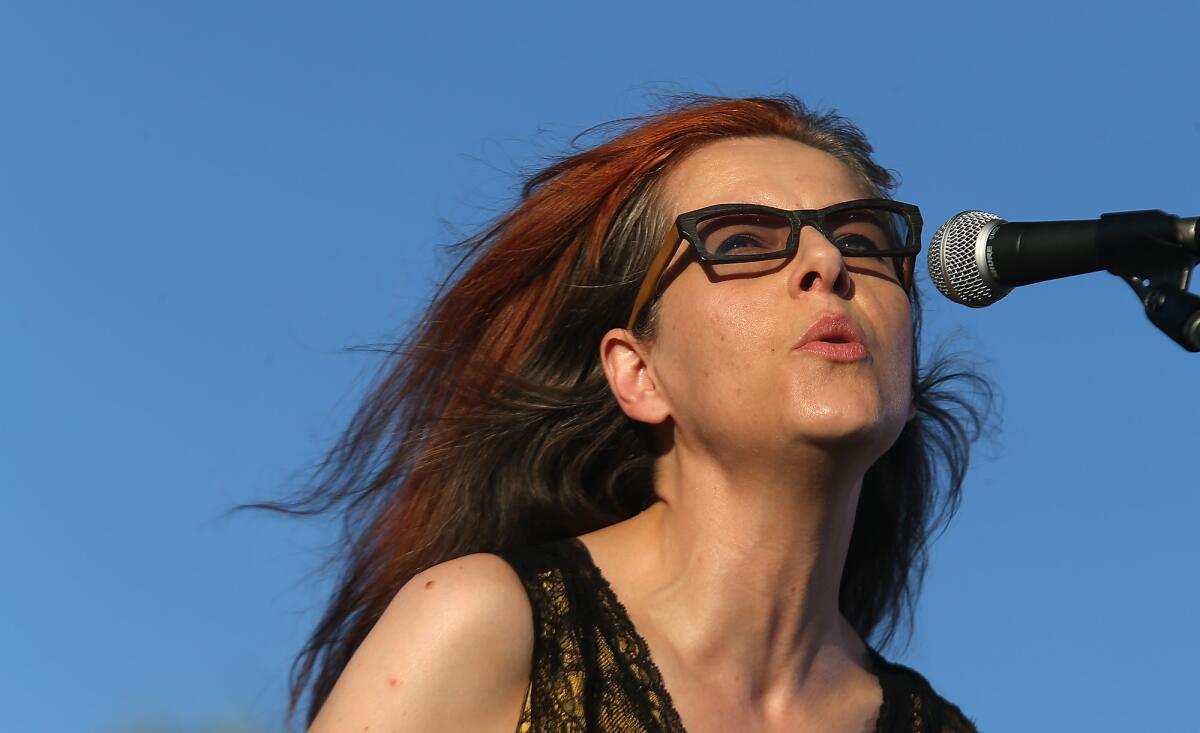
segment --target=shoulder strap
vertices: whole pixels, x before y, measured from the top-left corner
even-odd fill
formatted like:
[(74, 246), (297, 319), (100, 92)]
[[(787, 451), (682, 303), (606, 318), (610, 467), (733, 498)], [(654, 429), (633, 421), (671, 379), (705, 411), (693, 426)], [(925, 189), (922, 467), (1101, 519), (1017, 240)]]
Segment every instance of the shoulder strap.
[(588, 641), (572, 597), (576, 592), (571, 581), (572, 568), (564, 541), (500, 551), (496, 553), (511, 565), (525, 587), (533, 613), (534, 639), (530, 686), (527, 701), (527, 729), (536, 732), (551, 731), (604, 730), (589, 726), (584, 690), (589, 680), (597, 677), (593, 669), (594, 663), (586, 649)]
[(572, 537), (562, 541), (496, 553), (511, 564), (524, 584), (533, 609), (535, 633), (529, 702), (531, 731), (569, 731), (678, 733), (682, 727), (640, 638), (582, 543)]
[(869, 644), (868, 650), (884, 691), (885, 704), (875, 730), (883, 732), (900, 731), (918, 733), (977, 733), (975, 726), (957, 707), (940, 696), (924, 676), (909, 667), (886, 660)]

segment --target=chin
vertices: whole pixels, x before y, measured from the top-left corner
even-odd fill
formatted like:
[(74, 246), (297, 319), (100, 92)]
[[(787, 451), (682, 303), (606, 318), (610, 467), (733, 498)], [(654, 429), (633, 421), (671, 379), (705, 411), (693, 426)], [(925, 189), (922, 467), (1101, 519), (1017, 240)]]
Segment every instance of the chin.
[(819, 384), (796, 384), (789, 394), (793, 413), (793, 429), (802, 435), (807, 442), (820, 445), (861, 445), (864, 450), (876, 449), (880, 456), (895, 442), (908, 418), (909, 400), (908, 390), (895, 385), (867, 380), (856, 380), (850, 384), (829, 383)]
[(862, 410), (836, 409), (832, 406), (814, 406), (803, 419), (803, 424), (797, 427), (806, 442), (842, 452), (850, 452), (869, 456), (868, 465), (876, 460), (897, 440), (908, 414), (895, 416), (875, 410)]

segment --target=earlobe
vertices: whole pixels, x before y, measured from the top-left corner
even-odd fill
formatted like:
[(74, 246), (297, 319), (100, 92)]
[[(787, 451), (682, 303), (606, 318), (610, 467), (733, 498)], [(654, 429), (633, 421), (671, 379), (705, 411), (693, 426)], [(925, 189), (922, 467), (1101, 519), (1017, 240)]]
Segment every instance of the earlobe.
[(610, 389), (624, 413), (632, 419), (651, 424), (658, 424), (667, 418), (670, 412), (664, 395), (650, 365), (646, 346), (627, 329), (611, 329), (603, 338), (600, 347), (600, 357)]

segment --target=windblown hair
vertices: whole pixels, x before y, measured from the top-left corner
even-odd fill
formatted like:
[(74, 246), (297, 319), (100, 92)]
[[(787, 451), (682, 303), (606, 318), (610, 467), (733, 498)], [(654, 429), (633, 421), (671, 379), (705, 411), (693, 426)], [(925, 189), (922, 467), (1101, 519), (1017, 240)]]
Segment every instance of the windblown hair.
[[(738, 137), (781, 136), (832, 154), (848, 167), (870, 195), (888, 196), (895, 185), (891, 174), (872, 160), (872, 149), (861, 131), (836, 113), (812, 113), (798, 99), (789, 97), (737, 99), (688, 97), (659, 113), (599, 128), (608, 140), (559, 159), (527, 180), (518, 204), (481, 233), (453, 246), (459, 260), (406, 340), (394, 348), (345, 432), (295, 501), (254, 505), (300, 515), (339, 512), (344, 521), (339, 580), (323, 616), (292, 667), (290, 711), (293, 715), (307, 691), (310, 724), (354, 652), (400, 588), (423, 569), (458, 556), (576, 536), (628, 518), (656, 502), (652, 473), (656, 452), (650, 430), (626, 417), (611, 394), (599, 360), (599, 343), (607, 330), (624, 325), (643, 275), (670, 223), (658, 203), (664, 174), (686, 155), (709, 142)], [(913, 391), (917, 412), (893, 446), (865, 475), (839, 595), (840, 609), (862, 638), (889, 644), (902, 620), (910, 621), (926, 566), (927, 544), (957, 510), (971, 443), (981, 430), (983, 409), (965, 395), (991, 394), (988, 382), (943, 360), (922, 368), (914, 338)], [(652, 339), (658, 311), (652, 306), (638, 324), (638, 334)], [(914, 289), (911, 308), (919, 338), (920, 306)], [(976, 387), (968, 392), (950, 389), (956, 379)]]

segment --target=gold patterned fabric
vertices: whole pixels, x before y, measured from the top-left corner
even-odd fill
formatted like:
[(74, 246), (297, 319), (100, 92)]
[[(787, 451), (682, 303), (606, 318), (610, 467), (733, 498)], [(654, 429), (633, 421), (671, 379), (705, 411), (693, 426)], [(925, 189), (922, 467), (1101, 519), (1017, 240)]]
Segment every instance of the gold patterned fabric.
[[(535, 635), (531, 679), (518, 727), (517, 733), (685, 733), (646, 644), (584, 546), (576, 537), (556, 542), (497, 553), (514, 568), (528, 593), (533, 612)], [(941, 698), (921, 675), (906, 667), (888, 662), (869, 646), (873, 673), (879, 677), (883, 698), (874, 733), (978, 733), (974, 724), (954, 705)]]

